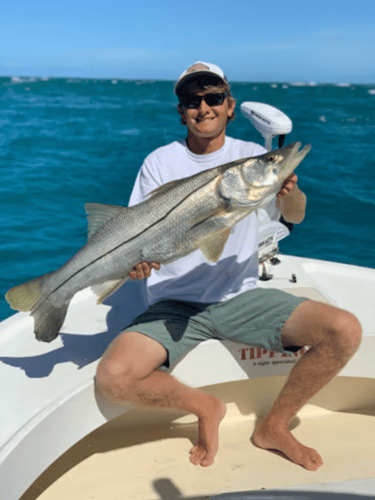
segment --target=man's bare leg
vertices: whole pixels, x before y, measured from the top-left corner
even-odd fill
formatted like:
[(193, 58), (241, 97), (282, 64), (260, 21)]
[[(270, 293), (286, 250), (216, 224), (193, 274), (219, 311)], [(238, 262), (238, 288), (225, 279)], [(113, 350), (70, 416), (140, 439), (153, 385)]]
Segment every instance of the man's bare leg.
[(183, 410), (198, 416), (198, 442), (190, 452), (190, 461), (195, 465), (207, 466), (211, 465), (218, 450), (218, 431), (220, 422), (225, 417), (226, 407), (222, 401), (201, 391), (189, 387), (177, 381), (174, 377), (158, 369), (167, 360), (167, 353), (163, 346), (156, 341), (142, 334), (135, 332), (126, 332), (118, 336), (112, 343), (104, 355), (98, 367), (96, 380), (98, 387), (103, 394), (118, 401), (129, 402), (136, 405), (143, 405), (153, 407), (160, 407)]
[(282, 336), (284, 346), (298, 345), (303, 346), (307, 345), (312, 346), (294, 366), (286, 383), (270, 411), (265, 418), (257, 427), (253, 435), (253, 443), (261, 448), (279, 450), (291, 460), (309, 470), (317, 470), (323, 463), (322, 459), (318, 452), (301, 444), (291, 433), (288, 428), (293, 418), (306, 402), (329, 382), (343, 367), (356, 351), (359, 345), (361, 337), (361, 326), (355, 317), (349, 313), (321, 303), (308, 301), (299, 305), (284, 325)]

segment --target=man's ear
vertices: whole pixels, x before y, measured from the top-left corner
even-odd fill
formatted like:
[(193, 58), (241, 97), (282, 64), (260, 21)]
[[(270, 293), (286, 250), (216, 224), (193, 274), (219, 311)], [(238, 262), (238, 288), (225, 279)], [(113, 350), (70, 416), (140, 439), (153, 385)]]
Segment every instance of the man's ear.
[(183, 107), (179, 105), (177, 109), (178, 109), (178, 112), (181, 118), (181, 123), (182, 125), (186, 125), (185, 112), (184, 108)]
[(236, 104), (235, 100), (230, 100), (228, 103), (228, 117), (232, 117), (234, 114), (234, 112)]

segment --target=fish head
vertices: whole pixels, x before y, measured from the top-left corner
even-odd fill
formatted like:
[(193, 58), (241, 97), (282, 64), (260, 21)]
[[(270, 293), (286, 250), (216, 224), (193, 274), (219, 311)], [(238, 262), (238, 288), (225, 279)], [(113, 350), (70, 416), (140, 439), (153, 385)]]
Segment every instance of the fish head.
[(237, 161), (233, 166), (224, 172), (220, 186), (219, 193), (225, 198), (231, 202), (241, 206), (247, 206), (250, 208), (258, 208), (266, 204), (277, 194), (281, 187), (283, 182), (295, 169), (311, 149), (311, 145), (307, 145), (300, 151), (301, 142), (295, 142), (280, 149), (272, 151), (256, 157)]

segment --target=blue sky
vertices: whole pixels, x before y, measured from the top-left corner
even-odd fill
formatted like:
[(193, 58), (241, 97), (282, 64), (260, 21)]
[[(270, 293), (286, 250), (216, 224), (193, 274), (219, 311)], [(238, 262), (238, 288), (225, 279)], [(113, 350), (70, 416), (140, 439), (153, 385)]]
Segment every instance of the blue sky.
[(3, 3), (0, 19), (0, 76), (66, 76), (116, 78), (176, 79), (180, 73), (197, 60), (212, 62), (222, 67), (230, 80), (245, 81), (298, 81), (375, 83), (375, 0), (314, 0), (310, 1), (272, 0), (255, 2), (251, 0), (192, 0), (186, 1), (140, 0), (14, 0)]

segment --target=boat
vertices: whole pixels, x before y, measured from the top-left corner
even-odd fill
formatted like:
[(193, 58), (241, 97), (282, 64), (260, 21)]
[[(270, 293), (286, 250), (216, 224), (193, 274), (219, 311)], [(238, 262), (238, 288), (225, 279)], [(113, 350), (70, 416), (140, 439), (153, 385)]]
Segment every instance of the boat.
[[(177, 500), (281, 498), (341, 498), (375, 498), (375, 369), (375, 309), (373, 305), (375, 269), (281, 254), (278, 242), (289, 233), (280, 222), (265, 221), (260, 237), (259, 287), (283, 289), (291, 294), (307, 297), (343, 308), (355, 314), (362, 324), (364, 334), (360, 349), (340, 373), (300, 411), (292, 424), (294, 434), (305, 444), (318, 449), (325, 463), (317, 472), (310, 472), (271, 452), (257, 448), (249, 441), (256, 422), (265, 414), (283, 385), (291, 369), (306, 349), (287, 355), (228, 341), (208, 340), (178, 360), (167, 370), (184, 383), (220, 397), (225, 402), (228, 412), (220, 427), (220, 449), (214, 464), (207, 468), (193, 466), (188, 459), (188, 452), (197, 435), (196, 417), (176, 411), (135, 407), (106, 400), (95, 389), (95, 372), (99, 359), (109, 343), (145, 306), (145, 286), (143, 282), (127, 282), (101, 305), (96, 305), (96, 297), (90, 288), (80, 291), (73, 299), (59, 337), (51, 343), (36, 342), (33, 332), (33, 318), (26, 313), (17, 313), (0, 324), (0, 480), (0, 500), (54, 500), (58, 498), (87, 499)], [(265, 121), (262, 114), (271, 110), (248, 102), (242, 109), (271, 145), (272, 121), (278, 121), (278, 112)], [(292, 125), (283, 118), (276, 134), (282, 136), (289, 132)]]

